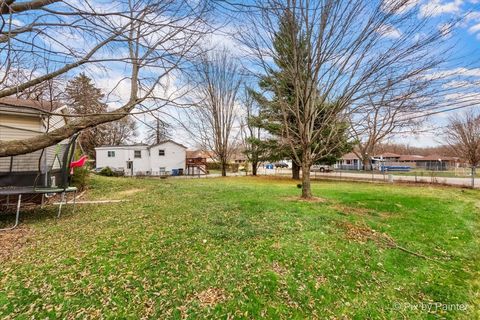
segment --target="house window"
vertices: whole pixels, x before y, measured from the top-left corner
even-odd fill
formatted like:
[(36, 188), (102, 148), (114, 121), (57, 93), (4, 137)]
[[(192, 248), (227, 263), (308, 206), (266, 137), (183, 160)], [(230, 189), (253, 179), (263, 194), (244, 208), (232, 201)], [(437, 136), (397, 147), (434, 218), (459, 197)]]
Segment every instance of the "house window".
[(134, 158), (141, 158), (141, 150), (135, 150), (134, 153)]
[(108, 150), (107, 155), (110, 159), (110, 157), (115, 157), (115, 151), (109, 151)]
[(159, 149), (159, 151), (158, 155), (161, 156), (165, 156), (165, 150), (163, 149)]
[(164, 174), (166, 170), (166, 167), (160, 167), (159, 170), (160, 174)]

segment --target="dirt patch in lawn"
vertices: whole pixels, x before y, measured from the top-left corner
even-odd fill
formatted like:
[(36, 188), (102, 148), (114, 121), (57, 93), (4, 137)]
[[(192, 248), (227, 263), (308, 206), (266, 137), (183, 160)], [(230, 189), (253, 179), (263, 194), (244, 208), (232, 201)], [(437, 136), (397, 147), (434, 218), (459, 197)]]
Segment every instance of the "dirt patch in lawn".
[(312, 203), (324, 203), (328, 202), (328, 200), (323, 198), (317, 197), (313, 197), (309, 199), (305, 199), (297, 196), (289, 196), (281, 198), (286, 201), (296, 201)]
[(10, 259), (15, 255), (26, 245), (29, 240), (31, 236), (32, 231), (25, 227), (20, 227), (13, 230), (0, 232), (0, 261), (6, 261)]

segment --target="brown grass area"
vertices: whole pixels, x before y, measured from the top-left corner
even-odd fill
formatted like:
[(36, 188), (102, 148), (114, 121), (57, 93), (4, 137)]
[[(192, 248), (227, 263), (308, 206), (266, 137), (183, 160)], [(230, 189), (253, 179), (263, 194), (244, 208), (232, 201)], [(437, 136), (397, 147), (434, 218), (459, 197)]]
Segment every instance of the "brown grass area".
[(26, 245), (30, 238), (31, 234), (31, 230), (26, 227), (20, 227), (13, 230), (0, 232), (0, 261), (5, 261), (10, 259), (16, 254)]

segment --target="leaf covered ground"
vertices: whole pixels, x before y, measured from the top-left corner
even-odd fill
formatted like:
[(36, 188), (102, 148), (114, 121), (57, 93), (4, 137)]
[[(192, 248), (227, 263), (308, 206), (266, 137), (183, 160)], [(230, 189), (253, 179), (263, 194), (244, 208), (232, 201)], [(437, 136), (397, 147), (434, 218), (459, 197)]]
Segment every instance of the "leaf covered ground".
[[(182, 318), (365, 319), (475, 319), (479, 317), (480, 283), (480, 192), (466, 189), (369, 184), (326, 181), (313, 183), (314, 194), (322, 201), (296, 201), (298, 193), (295, 180), (247, 177), (206, 179), (169, 179), (163, 180), (93, 177), (85, 197), (89, 200), (122, 199), (127, 202), (78, 206), (75, 214), (67, 209), (60, 220), (55, 220), (55, 208), (51, 207), (24, 214), (19, 234), (0, 237), (0, 247), (10, 251), (0, 259), (0, 318), (127, 318), (178, 319)], [(0, 224), (12, 221), (10, 217), (0, 217)], [(20, 245), (12, 246), (10, 241), (19, 241)]]

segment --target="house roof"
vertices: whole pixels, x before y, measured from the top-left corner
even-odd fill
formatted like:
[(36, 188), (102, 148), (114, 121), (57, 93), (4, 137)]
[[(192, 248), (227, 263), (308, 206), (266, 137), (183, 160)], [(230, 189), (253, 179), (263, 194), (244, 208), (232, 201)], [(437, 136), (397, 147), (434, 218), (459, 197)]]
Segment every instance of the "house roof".
[(384, 158), (396, 158), (401, 157), (401, 155), (389, 152), (384, 153), (380, 154), (377, 156), (380, 157), (380, 156)]
[(401, 161), (412, 161), (421, 160), (425, 157), (424, 156), (418, 155), (401, 155), (399, 159)]
[(134, 143), (132, 144), (121, 144), (117, 145), (109, 144), (105, 144), (95, 148), (95, 149), (104, 148), (121, 148), (138, 147), (148, 147), (148, 144), (144, 143)]
[(341, 159), (346, 160), (352, 160), (359, 159), (359, 158), (355, 153), (351, 152), (348, 153), (344, 155), (343, 155)]
[(436, 161), (440, 160), (445, 161), (455, 161), (459, 159), (455, 157), (454, 157), (438, 155), (434, 154), (435, 155), (430, 155), (423, 157), (424, 158), (420, 160), (431, 161)]
[(43, 101), (28, 99), (21, 99), (13, 97), (4, 97), (0, 99), (0, 105), (6, 107), (10, 107), (14, 108), (18, 110), (18, 107), (26, 108), (35, 110), (40, 111), (44, 113), (52, 112), (59, 108), (63, 106), (61, 103), (55, 102)]
[(185, 149), (187, 149), (187, 147), (181, 144), (170, 139), (165, 140), (161, 141), (160, 142), (149, 146), (149, 148), (151, 148), (156, 146), (161, 145), (168, 142), (172, 143), (184, 148)]
[(186, 148), (188, 148), (183, 145), (172, 140), (165, 140), (157, 144), (150, 145), (143, 143), (132, 144), (112, 145), (103, 145), (95, 148), (95, 149), (104, 148), (119, 148), (138, 147), (142, 147), (146, 149), (149, 149), (156, 146), (161, 145), (165, 143), (170, 142), (186, 149)]

